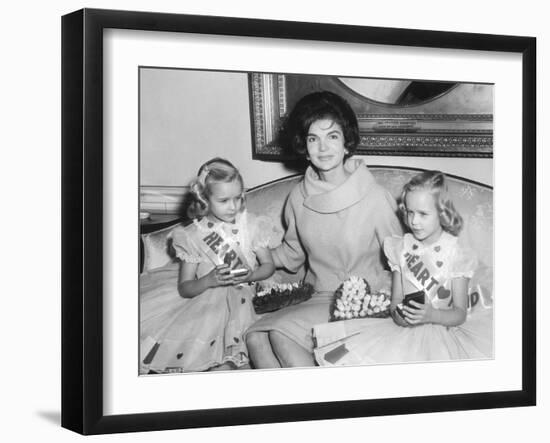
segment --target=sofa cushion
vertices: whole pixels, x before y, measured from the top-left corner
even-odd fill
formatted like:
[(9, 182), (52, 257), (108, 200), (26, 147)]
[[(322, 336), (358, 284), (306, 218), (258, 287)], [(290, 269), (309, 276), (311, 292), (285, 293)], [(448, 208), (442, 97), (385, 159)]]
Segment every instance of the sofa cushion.
[(177, 224), (176, 224), (151, 233), (143, 234), (141, 236), (143, 247), (143, 272), (148, 271), (162, 267), (175, 260), (175, 255), (172, 247), (171, 246), (171, 239), (169, 235)]

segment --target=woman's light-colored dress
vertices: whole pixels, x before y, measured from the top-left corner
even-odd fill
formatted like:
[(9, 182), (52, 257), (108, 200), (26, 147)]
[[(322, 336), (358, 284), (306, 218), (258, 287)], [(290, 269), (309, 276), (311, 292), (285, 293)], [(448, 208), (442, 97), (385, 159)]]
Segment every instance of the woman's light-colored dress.
[(296, 271), (304, 264), (307, 270), (305, 281), (311, 283), (316, 291), (310, 300), (300, 304), (288, 307), (267, 315), (252, 326), (248, 331), (278, 331), (313, 353), (312, 329), (314, 325), (327, 322), (334, 291), (342, 281), (353, 275), (364, 276), (374, 288), (389, 287), (390, 278), (383, 259), (382, 248), (383, 239), (393, 234), (402, 234), (402, 228), (396, 214), (397, 207), (394, 198), (377, 182), (362, 160), (349, 159), (345, 164), (345, 168), (351, 174), (345, 182), (338, 186), (322, 181), (311, 167), (307, 169), (303, 180), (291, 192), (286, 203), (284, 213), (286, 229), (282, 244), (272, 252), (289, 271)]

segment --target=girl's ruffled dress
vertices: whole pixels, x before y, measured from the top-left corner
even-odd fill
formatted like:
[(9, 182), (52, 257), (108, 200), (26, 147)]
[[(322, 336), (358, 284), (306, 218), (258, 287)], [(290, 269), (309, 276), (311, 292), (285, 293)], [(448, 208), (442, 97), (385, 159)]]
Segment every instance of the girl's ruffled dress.
[[(157, 295), (149, 294), (148, 300), (141, 300), (140, 324), (141, 354), (141, 372), (152, 371), (164, 373), (203, 371), (227, 362), (238, 368), (247, 364), (249, 360), (243, 334), (257, 319), (252, 303), (253, 287), (248, 285), (226, 286), (209, 289), (194, 298), (184, 299), (177, 294), (177, 282), (171, 282), (172, 291), (160, 291)], [(220, 222), (214, 223), (205, 217), (199, 221), (195, 220), (188, 226), (175, 228), (171, 235), (172, 245), (178, 257), (183, 261), (198, 264), (196, 277), (200, 278), (210, 272), (216, 265), (224, 263), (224, 258), (229, 256), (234, 268), (236, 260), (245, 261), (253, 270), (256, 266), (255, 249), (268, 246), (274, 234), (273, 225), (267, 217), (258, 217), (245, 211), (238, 216), (234, 224)]]
[[(390, 318), (381, 319), (371, 318), (357, 319), (320, 324), (313, 327), (316, 346), (314, 351), (317, 362), (322, 366), (457, 360), (462, 359), (485, 359), (493, 357), (493, 307), (477, 302), (468, 312), (467, 320), (461, 326), (451, 327), (434, 324), (426, 324), (409, 327), (400, 327)], [(461, 277), (472, 278), (477, 264), (474, 252), (459, 245), (456, 237), (444, 232), (437, 242), (425, 247), (410, 234), (400, 237), (388, 237), (384, 243), (384, 250), (392, 271), (401, 272), (404, 294), (424, 290), (433, 309), (448, 309), (452, 306), (451, 279)]]

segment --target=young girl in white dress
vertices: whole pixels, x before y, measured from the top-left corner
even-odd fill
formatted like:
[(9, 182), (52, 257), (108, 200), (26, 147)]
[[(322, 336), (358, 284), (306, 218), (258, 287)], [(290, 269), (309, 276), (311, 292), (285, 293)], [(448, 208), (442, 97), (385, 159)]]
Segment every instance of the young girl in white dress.
[(275, 271), (269, 247), (270, 235), (273, 231), (269, 218), (253, 216), (244, 209), (243, 180), (238, 170), (227, 159), (215, 158), (202, 165), (190, 191), (193, 201), (187, 212), (194, 217), (193, 222), (185, 227), (176, 227), (172, 233), (172, 245), (181, 263), (178, 282), (179, 295), (186, 300), (171, 314), (158, 316), (158, 324), (147, 323), (148, 337), (154, 337), (155, 344), (147, 355), (142, 356), (142, 367), (155, 372), (183, 372), (240, 368), (248, 365), (249, 359), (242, 333), (257, 319), (252, 303), (253, 289), (248, 283), (269, 278)]
[[(444, 174), (438, 171), (427, 171), (413, 177), (404, 187), (400, 207), (405, 223), (411, 231), (402, 237), (387, 237), (384, 242), (384, 251), (392, 272), (392, 296), (390, 310), (392, 319), (365, 319), (341, 321), (315, 326), (317, 345), (315, 352), (317, 362), (322, 365), (343, 365), (421, 361), (491, 358), (493, 354), (492, 309), (481, 309), (469, 312), (468, 284), (477, 266), (477, 261), (473, 251), (460, 245), (457, 237), (462, 227), (462, 218), (455, 209), (448, 195)], [(413, 301), (403, 304), (405, 294), (424, 292), (424, 303)]]

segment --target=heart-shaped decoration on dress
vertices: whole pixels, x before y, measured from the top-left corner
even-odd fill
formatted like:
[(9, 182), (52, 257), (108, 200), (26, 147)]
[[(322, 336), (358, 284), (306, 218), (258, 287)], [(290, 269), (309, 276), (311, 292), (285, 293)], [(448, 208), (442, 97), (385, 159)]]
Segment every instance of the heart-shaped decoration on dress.
[(445, 288), (442, 286), (438, 288), (437, 293), (437, 297), (440, 299), (445, 299), (451, 296), (451, 292), (450, 290)]
[(211, 222), (208, 222), (207, 226), (209, 227), (207, 228), (211, 228), (215, 225)]
[(413, 251), (414, 250), (418, 249), (418, 245), (417, 244), (413, 244), (412, 247)]
[(435, 246), (434, 249), (436, 252), (440, 252), (441, 250), (441, 246), (437, 245), (439, 246)]
[(181, 359), (181, 358), (183, 355), (183, 353), (178, 353), (177, 355), (177, 359)]
[(239, 231), (238, 230), (238, 229), (234, 229), (233, 228), (232, 233), (236, 235), (236, 233), (237, 235)]
[(443, 266), (443, 262), (441, 261), (437, 261), (436, 264), (438, 267), (442, 267)]

